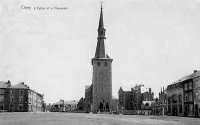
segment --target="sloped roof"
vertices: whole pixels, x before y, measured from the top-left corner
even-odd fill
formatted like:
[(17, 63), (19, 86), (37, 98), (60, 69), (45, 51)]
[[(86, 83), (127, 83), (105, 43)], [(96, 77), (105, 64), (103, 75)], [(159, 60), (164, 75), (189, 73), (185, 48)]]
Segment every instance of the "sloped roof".
[(117, 98), (113, 96), (112, 95), (112, 99), (119, 99)]
[(25, 83), (24, 85), (24, 82), (20, 82), (22, 83), (19, 83), (9, 88), (23, 89), (29, 89), (29, 85), (28, 87)]
[(56, 103), (54, 104), (58, 105), (63, 104), (63, 101), (65, 100), (61, 100)]
[(174, 82), (175, 83), (177, 83), (188, 80), (193, 78), (196, 77), (200, 76), (200, 71), (197, 71), (193, 73), (185, 76), (181, 78)]
[(8, 88), (9, 86), (9, 85), (8, 81), (0, 81), (0, 88)]
[(69, 101), (64, 101), (64, 103), (65, 105), (70, 104), (78, 104), (79, 100), (67, 100)]
[(65, 101), (63, 100), (59, 100), (61, 101), (59, 101), (56, 103), (54, 104), (59, 105), (63, 104), (63, 101), (64, 101), (64, 104), (66, 105), (70, 105), (68, 104), (73, 105), (78, 104), (78, 101), (80, 100), (69, 100)]

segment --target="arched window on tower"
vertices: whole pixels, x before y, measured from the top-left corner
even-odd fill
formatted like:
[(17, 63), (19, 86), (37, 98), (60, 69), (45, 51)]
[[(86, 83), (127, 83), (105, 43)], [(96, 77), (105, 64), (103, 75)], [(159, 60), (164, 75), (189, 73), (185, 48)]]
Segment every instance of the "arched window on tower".
[(100, 66), (100, 62), (97, 62), (97, 66)]
[(104, 35), (104, 33), (105, 32), (101, 31), (101, 35)]
[(104, 66), (107, 67), (107, 62), (106, 63), (105, 61)]

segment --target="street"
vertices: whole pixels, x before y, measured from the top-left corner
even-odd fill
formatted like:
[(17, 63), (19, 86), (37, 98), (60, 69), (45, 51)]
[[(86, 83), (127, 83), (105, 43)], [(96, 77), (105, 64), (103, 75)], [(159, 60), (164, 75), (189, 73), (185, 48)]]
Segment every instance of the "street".
[(0, 113), (0, 125), (162, 125), (200, 125), (200, 119), (198, 118), (179, 117), (165, 116), (153, 116), (133, 115), (120, 115), (100, 114), (94, 114), (74, 113)]

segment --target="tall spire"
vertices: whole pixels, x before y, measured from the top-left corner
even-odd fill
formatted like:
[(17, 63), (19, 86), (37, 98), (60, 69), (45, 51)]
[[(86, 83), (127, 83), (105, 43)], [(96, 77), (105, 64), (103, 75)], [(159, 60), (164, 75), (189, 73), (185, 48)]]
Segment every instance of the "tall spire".
[(98, 40), (96, 49), (95, 58), (106, 58), (105, 49), (104, 43), (104, 39), (106, 39), (105, 36), (105, 32), (106, 30), (104, 28), (103, 18), (102, 3), (101, 4), (101, 9), (99, 22), (98, 31), (98, 35), (97, 40)]
[(100, 29), (104, 29), (103, 17), (102, 6), (102, 1), (101, 3), (101, 10), (100, 15), (99, 24), (98, 31)]

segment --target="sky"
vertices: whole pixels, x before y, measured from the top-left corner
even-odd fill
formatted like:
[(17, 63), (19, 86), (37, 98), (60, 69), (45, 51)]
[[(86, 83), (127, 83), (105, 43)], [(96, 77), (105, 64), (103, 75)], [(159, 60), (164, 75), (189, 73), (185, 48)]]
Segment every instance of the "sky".
[[(100, 1), (98, 0), (20, 0), (0, 0), (0, 80), (5, 81), (10, 80), (13, 86), (20, 82), (24, 82), (32, 89), (40, 93), (44, 94), (44, 98), (47, 103), (53, 103), (57, 102), (61, 99), (68, 100), (78, 100), (82, 97), (84, 97), (85, 85), (90, 85), (92, 82), (92, 69), (91, 60), (94, 56), (97, 42), (97, 31), (100, 13)], [(200, 0), (111, 0), (103, 2), (103, 6), (104, 26), (106, 30), (106, 39), (105, 43), (106, 53), (113, 59), (112, 68), (112, 90), (113, 96), (118, 98), (118, 91), (121, 85), (126, 91), (137, 84), (143, 84), (147, 88), (151, 87), (156, 97), (160, 91), (161, 87), (165, 87), (183, 76), (193, 73), (193, 70), (200, 70), (200, 51)], [(53, 7), (68, 8), (64, 10), (53, 9), (51, 10), (34, 10), (34, 7)], [(31, 7), (31, 10), (25, 9), (22, 6)]]

